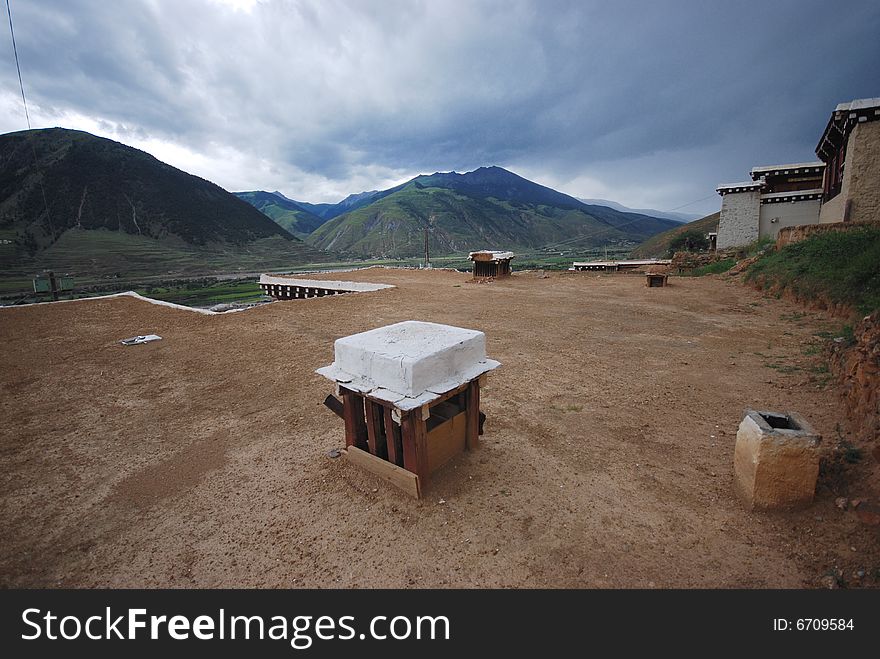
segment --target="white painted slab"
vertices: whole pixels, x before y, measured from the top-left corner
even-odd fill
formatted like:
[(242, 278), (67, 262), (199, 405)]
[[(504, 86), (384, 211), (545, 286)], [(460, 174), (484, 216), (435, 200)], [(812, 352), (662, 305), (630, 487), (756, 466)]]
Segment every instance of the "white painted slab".
[(395, 287), (392, 285), (376, 283), (330, 280), (304, 279), (297, 279), (285, 277), (275, 277), (263, 274), (260, 278), (259, 284), (290, 286), (295, 286), (311, 288), (322, 288), (328, 290), (335, 290), (351, 292), (367, 292), (380, 290)]
[(469, 253), (469, 259), (473, 260), (475, 255), (489, 255), (492, 260), (503, 260), (515, 258), (514, 252), (491, 250), (479, 250)]
[(436, 399), (442, 394), (500, 366), (499, 362), (486, 357), (484, 332), (439, 324), (415, 321), (406, 321), (339, 339), (335, 343), (335, 361), (331, 365), (317, 370), (318, 373), (350, 389), (386, 400), (404, 410), (413, 409)]
[(217, 312), (206, 309), (196, 308), (165, 301), (155, 299), (143, 296), (133, 291), (129, 291), (118, 293), (98, 296), (79, 298), (71, 300), (66, 300), (39, 302), (22, 305), (16, 305), (0, 306), (0, 309), (19, 309), (37, 305), (54, 304), (84, 303), (93, 301), (124, 297), (131, 297), (151, 304), (207, 315), (217, 315), (240, 312), (245, 310), (249, 307), (234, 309), (224, 312)]

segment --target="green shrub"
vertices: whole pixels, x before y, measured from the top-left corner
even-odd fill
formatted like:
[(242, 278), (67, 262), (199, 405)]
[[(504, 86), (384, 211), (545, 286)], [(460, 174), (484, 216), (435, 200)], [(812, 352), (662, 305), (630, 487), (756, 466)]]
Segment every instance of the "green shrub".
[(790, 290), (802, 299), (825, 299), (833, 303), (849, 305), (862, 314), (868, 314), (880, 308), (880, 227), (861, 227), (852, 230), (814, 235), (798, 243), (789, 245), (778, 251), (766, 254), (750, 267), (746, 274), (746, 281), (760, 281), (764, 289)]
[(686, 272), (682, 273), (682, 276), (701, 276), (711, 274), (718, 274), (726, 272), (736, 264), (736, 260), (732, 258), (717, 261), (704, 266), (698, 267)]
[(669, 244), (668, 251), (670, 256), (678, 251), (694, 252), (707, 250), (709, 246), (708, 238), (702, 232), (690, 230), (683, 233), (672, 239)]

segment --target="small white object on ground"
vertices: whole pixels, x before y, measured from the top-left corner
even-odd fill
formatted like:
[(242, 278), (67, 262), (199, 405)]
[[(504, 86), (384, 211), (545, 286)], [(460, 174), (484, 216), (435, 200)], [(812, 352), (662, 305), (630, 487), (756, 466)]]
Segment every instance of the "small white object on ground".
[(124, 345), (135, 345), (160, 340), (163, 338), (159, 335), (153, 334), (147, 335), (140, 335), (133, 337), (128, 338), (118, 341)]

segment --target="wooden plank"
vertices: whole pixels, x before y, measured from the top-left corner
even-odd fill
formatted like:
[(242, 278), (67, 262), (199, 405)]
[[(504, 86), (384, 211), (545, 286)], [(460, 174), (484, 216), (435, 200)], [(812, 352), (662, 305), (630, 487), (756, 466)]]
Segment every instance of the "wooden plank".
[(365, 400), (365, 416), (367, 432), (367, 441), (369, 452), (374, 455), (381, 457), (380, 444), (382, 437), (379, 417), (381, 413), (381, 407), (371, 400)]
[(345, 452), (346, 457), (349, 461), (370, 472), (381, 479), (394, 485), (415, 498), (420, 498), (421, 494), (420, 480), (419, 476), (398, 466), (355, 447), (348, 447)]
[(466, 417), (466, 435), (465, 440), (467, 449), (470, 450), (477, 448), (479, 441), (479, 430), (480, 398), (479, 379), (470, 382), (468, 386)]
[(383, 411), (386, 441), (386, 448), (389, 461), (397, 465), (402, 465), (402, 453), (400, 445), (400, 429), (398, 425), (394, 423), (391, 413), (391, 408), (384, 406)]
[(345, 436), (346, 446), (356, 446), (360, 448), (367, 448), (367, 433), (364, 415), (364, 400), (361, 396), (350, 390), (340, 387), (340, 392), (343, 398), (343, 418), (345, 425)]
[(406, 413), (402, 419), (402, 439), (404, 458), (404, 468), (418, 475), (420, 480), (420, 487), (423, 491), (428, 487), (430, 476), (428, 461), (426, 423), (421, 420), (419, 409)]
[(325, 399), (323, 403), (327, 408), (339, 417), (344, 419), (344, 413), (343, 411), (344, 407), (342, 402), (332, 395), (328, 395)]
[(456, 404), (457, 399), (442, 402), (431, 406), (430, 411), (430, 417), (427, 422), (427, 432), (431, 433), (435, 428), (464, 411), (465, 407), (464, 401), (461, 401), (461, 405)]
[(466, 415), (461, 412), (437, 427), (427, 435), (428, 457), (428, 467), (431, 473), (443, 466), (454, 457), (465, 450)]

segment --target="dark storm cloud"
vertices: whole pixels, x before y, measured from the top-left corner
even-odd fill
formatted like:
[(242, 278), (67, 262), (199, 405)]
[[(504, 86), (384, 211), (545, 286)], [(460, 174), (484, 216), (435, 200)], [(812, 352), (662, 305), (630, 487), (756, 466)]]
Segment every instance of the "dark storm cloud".
[[(499, 164), (530, 173), (573, 194), (601, 196), (595, 186), (630, 196), (619, 201), (670, 207), (711, 193), (716, 182), (743, 178), (753, 164), (811, 159), (813, 147), (835, 103), (879, 94), (877, 72), (880, 5), (872, 1), (829, 3), (805, 0), (751, 4), (723, 2), (337, 2), (129, 1), (113, 3), (82, 0), (50, 3), (12, 2), (23, 69), (31, 101), (48, 113), (75, 113), (117, 127), (117, 134), (145, 135), (206, 154), (217, 149), (240, 156), (239, 174), (229, 160), (212, 177), (226, 187), (278, 187), (306, 197), (316, 181), (335, 181), (334, 190), (396, 175)], [(259, 160), (275, 172), (273, 181), (260, 185), (253, 163)], [(14, 69), (3, 68), (3, 89), (15, 89)]]

